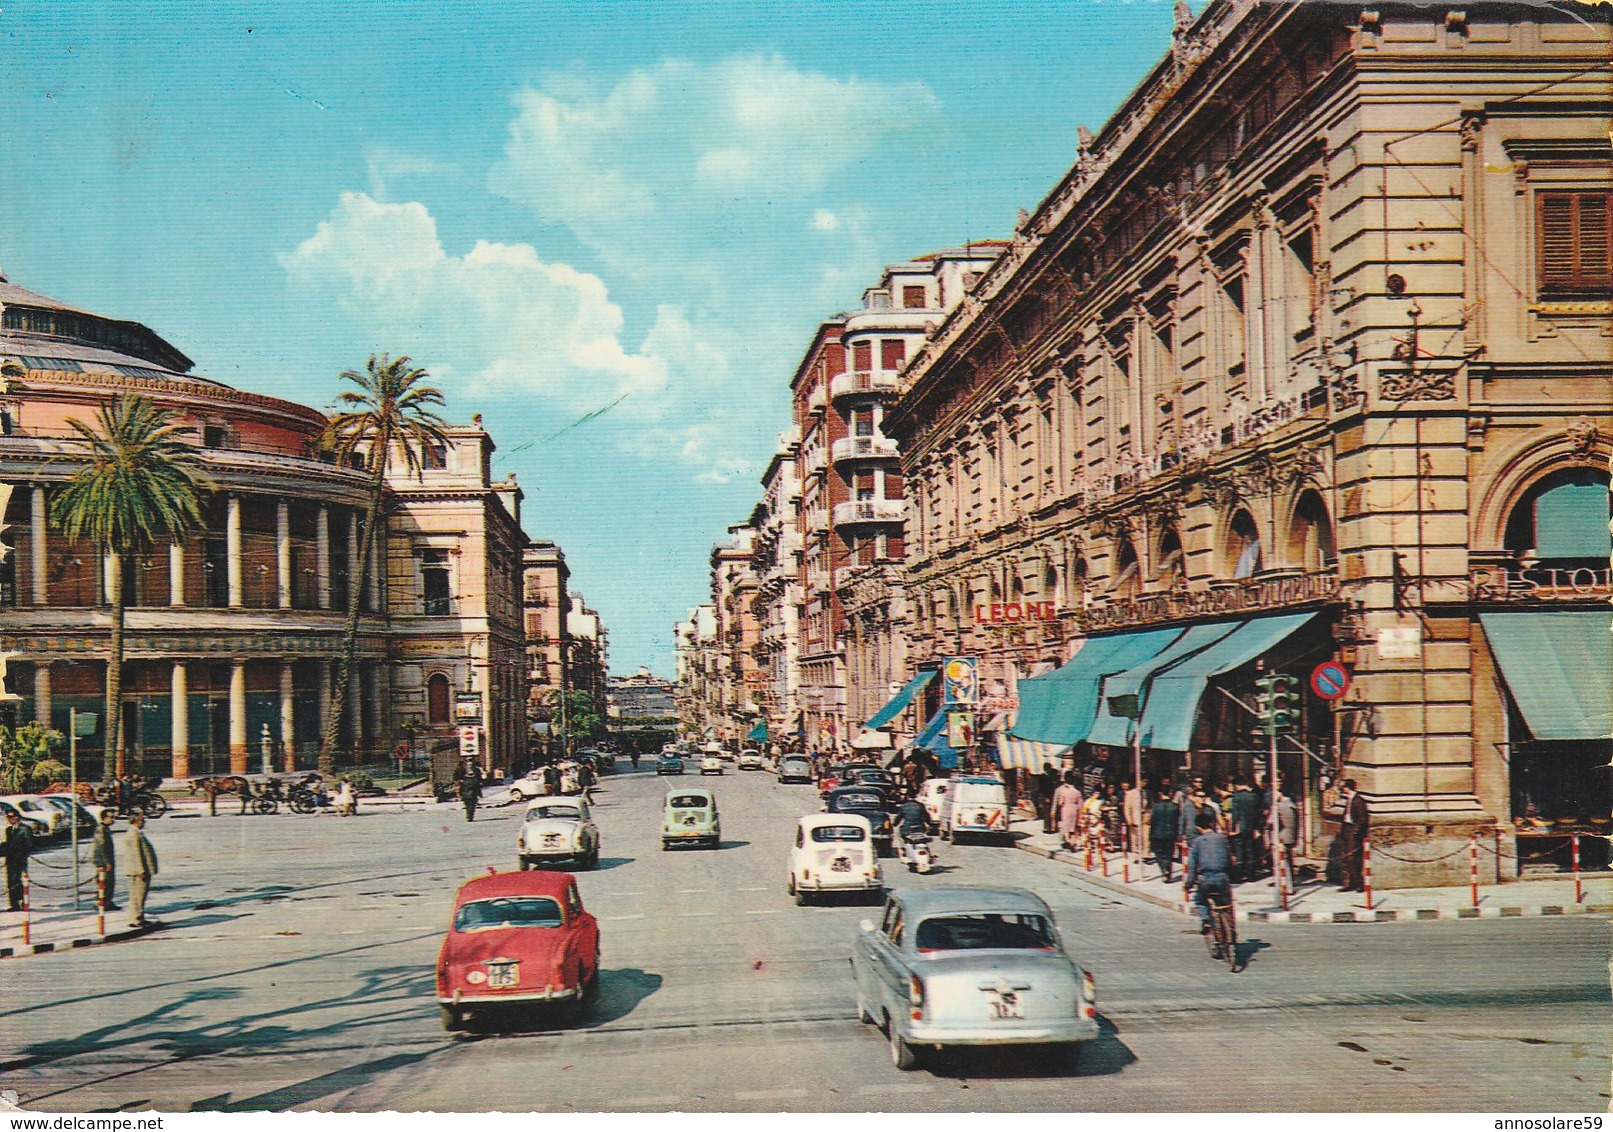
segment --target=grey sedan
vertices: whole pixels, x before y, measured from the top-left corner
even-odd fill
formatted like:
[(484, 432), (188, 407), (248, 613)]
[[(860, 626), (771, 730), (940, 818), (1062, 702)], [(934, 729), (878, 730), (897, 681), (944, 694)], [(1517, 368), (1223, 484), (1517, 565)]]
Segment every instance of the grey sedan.
[(853, 956), (859, 1019), (886, 1030), (893, 1062), (901, 1070), (916, 1068), (921, 1050), (953, 1046), (1046, 1044), (1073, 1061), (1082, 1044), (1099, 1037), (1093, 978), (1064, 953), (1049, 906), (1032, 892), (1014, 889), (947, 887), (895, 892), (888, 898), (881, 922), (862, 921)]

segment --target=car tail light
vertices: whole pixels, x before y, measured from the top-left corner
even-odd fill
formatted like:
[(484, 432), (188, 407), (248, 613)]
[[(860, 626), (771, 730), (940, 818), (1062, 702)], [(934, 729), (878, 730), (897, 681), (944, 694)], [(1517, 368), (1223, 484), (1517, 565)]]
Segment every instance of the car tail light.
[(1090, 972), (1083, 971), (1082, 978), (1082, 995), (1081, 1016), (1092, 1020), (1096, 1017), (1095, 1002), (1096, 993), (1095, 980)]
[(925, 988), (922, 979), (917, 975), (910, 975), (909, 999), (911, 1008), (911, 1019), (916, 1020), (923, 1020), (925, 1007)]

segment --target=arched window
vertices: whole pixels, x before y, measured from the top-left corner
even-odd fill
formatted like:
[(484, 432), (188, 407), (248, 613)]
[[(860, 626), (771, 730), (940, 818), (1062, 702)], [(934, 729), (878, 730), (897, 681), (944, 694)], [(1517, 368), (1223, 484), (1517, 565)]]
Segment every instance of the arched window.
[(1185, 581), (1185, 565), (1182, 545), (1179, 536), (1173, 531), (1166, 531), (1160, 542), (1158, 552), (1158, 569), (1155, 580), (1163, 587), (1168, 588)]
[(1530, 489), (1510, 515), (1504, 536), (1506, 549), (1523, 558), (1534, 559), (1546, 567), (1606, 569), (1612, 547), (1608, 523), (1613, 499), (1609, 494), (1608, 473), (1590, 468), (1573, 468), (1548, 475)]
[(1078, 555), (1073, 559), (1070, 572), (1069, 601), (1073, 608), (1084, 608), (1089, 604), (1091, 597), (1088, 586), (1088, 566), (1084, 558)]
[(1136, 596), (1140, 591), (1139, 560), (1134, 547), (1128, 542), (1120, 547), (1115, 560), (1115, 571), (1111, 589), (1114, 595), (1119, 598), (1128, 598)]
[(1249, 512), (1240, 510), (1233, 518), (1229, 528), (1229, 536), (1224, 557), (1231, 576), (1235, 579), (1251, 578), (1262, 569), (1262, 550), (1255, 522)]
[(430, 676), (427, 682), (428, 722), (432, 724), (445, 724), (450, 722), (450, 683), (448, 677), (440, 672)]
[(1044, 600), (1062, 604), (1064, 599), (1056, 566), (1050, 563), (1044, 568), (1043, 579), (1043, 589), (1042, 596)]
[(1013, 602), (1023, 602), (1025, 595), (1024, 585), (1023, 580), (1016, 567), (1014, 576), (1011, 578), (1009, 600)]
[(1320, 494), (1314, 491), (1306, 491), (1298, 498), (1290, 526), (1288, 552), (1290, 562), (1309, 571), (1318, 571), (1333, 565), (1337, 558), (1336, 546), (1330, 516)]

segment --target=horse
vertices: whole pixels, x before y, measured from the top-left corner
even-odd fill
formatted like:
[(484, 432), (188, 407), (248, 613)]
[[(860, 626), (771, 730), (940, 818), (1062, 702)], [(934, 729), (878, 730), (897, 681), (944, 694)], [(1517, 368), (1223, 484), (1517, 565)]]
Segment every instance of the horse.
[(238, 794), (241, 800), (241, 814), (245, 814), (252, 795), (250, 785), (245, 777), (236, 775), (211, 776), (190, 780), (189, 787), (192, 796), (202, 792), (208, 799), (210, 815), (216, 816), (216, 803), (218, 795), (231, 793)]

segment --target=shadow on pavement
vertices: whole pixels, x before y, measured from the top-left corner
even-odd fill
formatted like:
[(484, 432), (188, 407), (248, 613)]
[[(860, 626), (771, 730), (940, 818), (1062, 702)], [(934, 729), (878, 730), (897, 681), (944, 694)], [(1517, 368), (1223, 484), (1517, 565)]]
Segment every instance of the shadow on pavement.
[(614, 857), (601, 858), (590, 872), (606, 871), (618, 868), (634, 863), (636, 858)]
[(1067, 1050), (1034, 1046), (1012, 1046), (957, 1048), (929, 1052), (928, 1067), (933, 1076), (952, 1079), (1070, 1078), (1113, 1075), (1138, 1059), (1120, 1038), (1118, 1030), (1108, 1019), (1099, 1016), (1100, 1036), (1084, 1044), (1073, 1057)]

